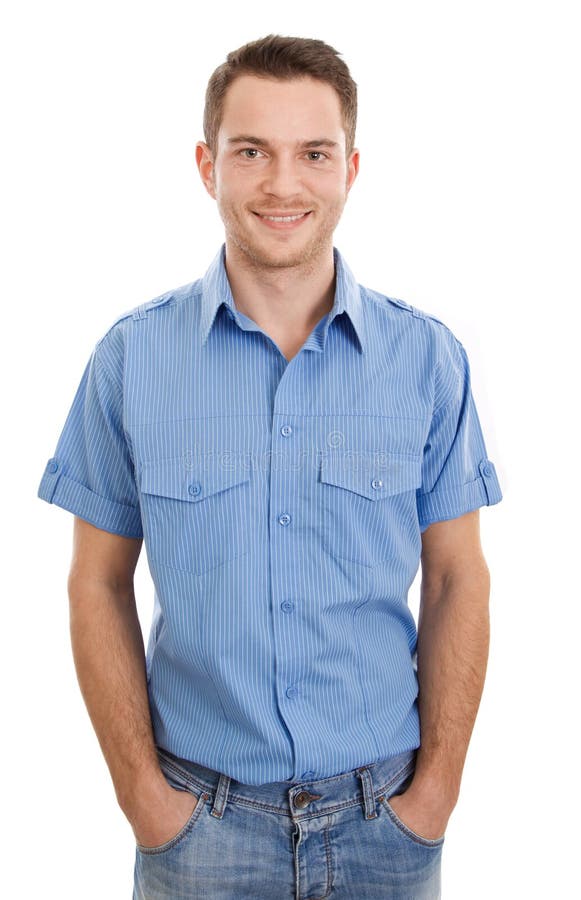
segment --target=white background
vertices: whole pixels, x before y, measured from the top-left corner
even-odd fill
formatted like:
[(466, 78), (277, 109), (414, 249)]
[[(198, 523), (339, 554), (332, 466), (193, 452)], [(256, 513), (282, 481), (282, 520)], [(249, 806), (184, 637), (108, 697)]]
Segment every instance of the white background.
[[(4, 865), (5, 896), (127, 900), (131, 895), (134, 844), (132, 830), (117, 806), (112, 783), (78, 688), (69, 642), (66, 588), (73, 516), (35, 498), (46, 460), (51, 456), (91, 348), (120, 312), (203, 274), (222, 240), (222, 224), (194, 169), (194, 144), (202, 135), (203, 98), (208, 77), (229, 50), (270, 32), (322, 38), (342, 52), (359, 87), (361, 171), (334, 239), (360, 282), (432, 313), (449, 325), (466, 347), (472, 364), (473, 388), (491, 460), (495, 462), (504, 493), (504, 502), (481, 513), (483, 547), (492, 573), (492, 643), (487, 682), (465, 769), (461, 798), (450, 820), (443, 860), (443, 900), (569, 897), (578, 889), (578, 663), (579, 595), (577, 523), (579, 507), (578, 336), (580, 207), (579, 40), (573, 3), (524, 1), (355, 3), (345, 8), (331, 2), (275, 4), (53, 0), (12, 4), (2, 24), (3, 137), (2, 142), (2, 345), (4, 517), (2, 680)], [(148, 633), (153, 594), (143, 551), (136, 584), (143, 627)], [(410, 600), (417, 610), (417, 582)]]

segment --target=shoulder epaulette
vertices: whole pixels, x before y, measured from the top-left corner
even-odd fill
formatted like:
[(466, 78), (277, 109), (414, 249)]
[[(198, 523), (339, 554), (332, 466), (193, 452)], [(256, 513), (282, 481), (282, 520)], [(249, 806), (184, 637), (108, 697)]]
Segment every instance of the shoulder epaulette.
[(173, 291), (159, 296), (138, 306), (130, 313), (134, 320), (146, 318), (150, 309), (162, 307), (168, 303), (173, 297)]
[(426, 318), (426, 314), (422, 311), (415, 307), (398, 298), (387, 297), (388, 302), (408, 311), (417, 318)]
[(404, 301), (399, 298), (373, 292), (376, 297), (408, 312), (416, 318), (424, 320), (430, 320), (436, 322), (448, 331), (451, 331), (448, 325), (440, 319), (435, 316)]
[(170, 292), (134, 307), (122, 313), (115, 319), (96, 343), (97, 347), (119, 323), (130, 318), (137, 320), (146, 318), (150, 309), (162, 306), (169, 302), (173, 296), (173, 292)]

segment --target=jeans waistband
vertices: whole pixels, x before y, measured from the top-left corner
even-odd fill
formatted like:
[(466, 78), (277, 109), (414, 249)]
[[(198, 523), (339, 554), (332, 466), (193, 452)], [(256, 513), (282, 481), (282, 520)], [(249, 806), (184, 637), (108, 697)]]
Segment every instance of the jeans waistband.
[(376, 818), (376, 799), (387, 792), (397, 781), (401, 781), (414, 770), (417, 750), (410, 750), (378, 762), (359, 767), (351, 771), (324, 779), (300, 782), (272, 782), (261, 785), (244, 784), (221, 773), (175, 756), (159, 746), (157, 752), (161, 768), (183, 783), (185, 787), (206, 795), (213, 807), (212, 814), (221, 819), (228, 802), (292, 817), (296, 820), (327, 814), (351, 806), (362, 805), (367, 819)]

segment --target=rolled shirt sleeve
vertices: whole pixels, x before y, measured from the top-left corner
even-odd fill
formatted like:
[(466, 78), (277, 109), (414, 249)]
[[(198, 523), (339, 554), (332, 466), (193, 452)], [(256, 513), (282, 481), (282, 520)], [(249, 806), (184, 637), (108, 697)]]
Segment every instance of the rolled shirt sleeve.
[(435, 407), (427, 440), (424, 449), (422, 465), (422, 484), (417, 493), (417, 506), (420, 528), (423, 532), (432, 522), (451, 519), (483, 506), (496, 504), (503, 498), (494, 465), (488, 458), (484, 439), (471, 387), (470, 367), (466, 352), (461, 343), (446, 329), (445, 339), (437, 368)]
[(86, 366), (53, 456), (48, 460), (38, 490), (38, 497), (71, 512), (101, 529), (126, 537), (143, 538), (143, 533), (133, 463), (123, 424), (123, 398), (122, 379), (107, 369), (103, 358), (104, 344), (100, 340), (94, 349)]

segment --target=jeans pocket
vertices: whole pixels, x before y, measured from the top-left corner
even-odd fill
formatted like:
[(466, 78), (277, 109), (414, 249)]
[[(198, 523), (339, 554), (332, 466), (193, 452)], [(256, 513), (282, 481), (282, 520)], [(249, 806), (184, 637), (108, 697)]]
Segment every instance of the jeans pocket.
[(199, 820), (206, 802), (209, 798), (209, 794), (193, 789), (189, 784), (188, 779), (183, 777), (179, 768), (168, 762), (158, 754), (160, 766), (165, 777), (171, 787), (177, 790), (186, 791), (198, 799), (190, 816), (179, 832), (163, 844), (155, 846), (145, 846), (136, 842), (137, 851), (144, 855), (155, 855), (168, 852), (181, 844), (192, 831)]
[(420, 835), (414, 831), (399, 818), (390, 804), (389, 800), (394, 796), (404, 793), (411, 783), (414, 776), (414, 763), (412, 762), (404, 767), (384, 795), (382, 795), (379, 799), (387, 815), (389, 822), (402, 834), (412, 842), (423, 847), (436, 849), (442, 846), (445, 839), (445, 835), (432, 839), (427, 838)]

